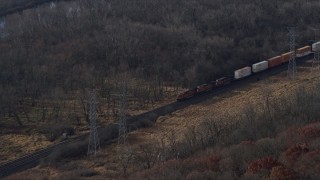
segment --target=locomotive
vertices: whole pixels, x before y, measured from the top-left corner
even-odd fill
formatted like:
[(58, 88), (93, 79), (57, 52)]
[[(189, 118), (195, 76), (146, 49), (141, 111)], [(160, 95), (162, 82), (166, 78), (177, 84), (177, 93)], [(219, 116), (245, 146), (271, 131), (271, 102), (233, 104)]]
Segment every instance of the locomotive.
[[(252, 74), (261, 72), (281, 65), (290, 61), (291, 57), (294, 53), (295, 52), (291, 51), (275, 57), (253, 64), (250, 66), (245, 67), (238, 69), (234, 71), (234, 76), (232, 77), (222, 77), (220, 78), (205, 84), (198, 85), (196, 88), (190, 89), (186, 91), (179, 94), (177, 98), (177, 101), (182, 101), (193, 97), (213, 90), (216, 88), (224, 86), (230, 84), (232, 81), (241, 79), (252, 75)], [(296, 54), (295, 54), (297, 58), (302, 58), (316, 51), (320, 51), (320, 40), (319, 42), (313, 43), (312, 46), (306, 46), (296, 49)]]

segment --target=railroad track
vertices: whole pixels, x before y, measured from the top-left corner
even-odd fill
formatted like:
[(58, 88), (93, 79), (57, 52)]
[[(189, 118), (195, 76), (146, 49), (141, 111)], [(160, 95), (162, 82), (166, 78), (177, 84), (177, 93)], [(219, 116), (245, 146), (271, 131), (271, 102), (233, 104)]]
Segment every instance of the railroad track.
[(0, 166), (0, 178), (2, 178), (12, 174), (18, 171), (26, 170), (26, 169), (34, 167), (39, 164), (40, 159), (41, 159), (47, 156), (56, 148), (64, 144), (69, 143), (68, 141), (64, 141), (66, 142), (62, 142), (51, 147), (46, 148), (35, 152), (31, 154), (24, 156), (20, 158), (1, 165)]
[[(193, 104), (197, 104), (210, 98), (223, 93), (246, 85), (257, 81), (257, 78), (264, 79), (270, 76), (278, 74), (282, 72), (287, 69), (287, 64), (284, 64), (275, 68), (255, 74), (244, 79), (239, 80), (232, 83), (226, 86), (218, 88), (212, 91), (181, 102), (174, 102), (164, 106), (160, 107), (148, 112), (132, 117), (127, 120), (129, 131), (133, 131), (143, 126), (139, 125), (139, 121), (144, 119), (150, 121), (155, 122), (158, 117), (166, 115), (171, 113), (177, 110), (182, 109)], [(87, 141), (88, 135), (87, 133), (76, 138), (65, 141), (60, 143), (38, 151), (20, 158), (0, 165), (0, 179), (10, 175), (27, 169), (32, 168), (38, 165), (41, 159), (45, 158), (58, 149), (76, 142), (79, 141)], [(111, 144), (118, 135), (118, 125), (114, 124), (111, 124), (103, 128), (99, 128), (98, 132), (101, 134), (104, 132), (110, 132), (104, 139), (104, 145)], [(297, 61), (297, 65), (303, 65), (306, 60), (310, 59), (312, 56), (312, 54)]]

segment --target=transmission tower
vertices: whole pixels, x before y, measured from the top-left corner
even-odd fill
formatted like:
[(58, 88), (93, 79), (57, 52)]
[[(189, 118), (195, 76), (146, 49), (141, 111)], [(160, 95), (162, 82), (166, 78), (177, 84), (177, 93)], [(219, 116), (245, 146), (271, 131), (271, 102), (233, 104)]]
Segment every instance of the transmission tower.
[(96, 155), (96, 153), (100, 148), (100, 143), (98, 135), (96, 120), (96, 106), (97, 102), (96, 100), (95, 91), (90, 89), (86, 89), (88, 98), (89, 110), (90, 129), (89, 142), (88, 146), (88, 150), (87, 155), (91, 155), (92, 154)]
[(288, 65), (288, 69), (287, 74), (289, 78), (293, 79), (295, 78), (296, 70), (296, 62), (295, 57), (296, 59), (295, 41), (296, 35), (295, 31), (295, 27), (290, 27), (288, 28), (290, 40), (290, 52), (292, 52), (291, 55)]

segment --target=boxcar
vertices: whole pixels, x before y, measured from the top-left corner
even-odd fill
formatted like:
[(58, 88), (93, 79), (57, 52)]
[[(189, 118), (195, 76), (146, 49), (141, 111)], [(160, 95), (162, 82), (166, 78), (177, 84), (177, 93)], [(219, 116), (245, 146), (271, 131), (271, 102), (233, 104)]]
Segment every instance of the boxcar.
[(296, 50), (296, 56), (299, 57), (303, 57), (309, 55), (311, 52), (311, 46), (306, 46), (301, 48), (300, 48)]
[(224, 77), (220, 78), (215, 81), (215, 85), (219, 87), (220, 86), (224, 86), (230, 83), (231, 83), (232, 79), (233, 78), (227, 77)]
[(192, 97), (195, 95), (196, 95), (197, 91), (196, 87), (195, 89), (192, 89), (184, 92), (178, 95), (177, 100), (177, 101), (181, 101)]
[(248, 76), (251, 75), (251, 67), (246, 67), (239, 69), (235, 71), (234, 72), (234, 78), (236, 79), (240, 79)]
[(282, 61), (281, 56), (278, 56), (271, 58), (267, 60), (268, 62), (268, 67), (270, 68), (278, 66), (282, 64)]
[(293, 52), (288, 52), (286, 53), (285, 53), (281, 55), (282, 61), (282, 63), (284, 63), (288, 62), (291, 58), (291, 56), (295, 53)]
[(268, 69), (268, 61), (263, 61), (256, 63), (252, 65), (252, 72), (256, 73), (264, 70)]
[(320, 40), (319, 42), (313, 43), (312, 46), (312, 50), (313, 52), (320, 51)]
[(197, 90), (196, 88), (197, 94), (201, 94), (206, 92), (212, 90), (213, 86), (212, 84), (204, 84), (197, 86)]

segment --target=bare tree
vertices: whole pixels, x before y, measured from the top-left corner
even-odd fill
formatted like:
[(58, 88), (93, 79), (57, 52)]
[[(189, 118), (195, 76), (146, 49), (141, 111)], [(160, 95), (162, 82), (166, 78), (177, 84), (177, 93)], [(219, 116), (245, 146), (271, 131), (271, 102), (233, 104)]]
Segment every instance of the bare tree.
[(160, 152), (159, 151), (153, 143), (145, 143), (147, 144), (140, 145), (135, 155), (135, 159), (144, 169), (148, 169), (152, 167), (158, 160), (158, 156)]

